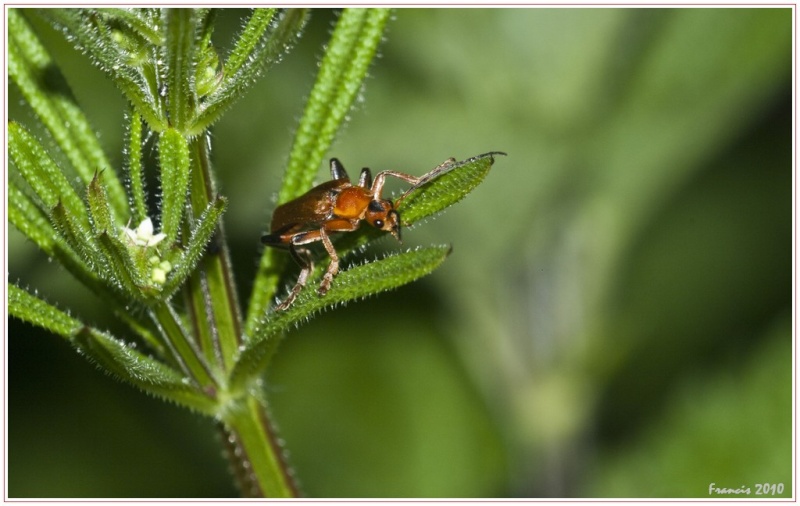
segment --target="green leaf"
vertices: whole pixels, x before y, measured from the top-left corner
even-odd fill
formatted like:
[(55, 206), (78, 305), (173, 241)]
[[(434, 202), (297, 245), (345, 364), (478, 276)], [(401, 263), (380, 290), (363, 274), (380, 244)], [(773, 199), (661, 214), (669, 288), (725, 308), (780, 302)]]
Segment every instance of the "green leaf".
[[(139, 319), (143, 316), (138, 306), (133, 312), (130, 302), (126, 300), (126, 306), (117, 309), (115, 313), (153, 352), (152, 355), (164, 360), (170, 360), (173, 358), (167, 355), (162, 335), (156, 333), (154, 327), (150, 326), (150, 321), (143, 321)], [(178, 368), (178, 364), (174, 360), (167, 363), (174, 368)], [(130, 313), (135, 313), (135, 317)]]
[(87, 189), (87, 201), (92, 222), (93, 229), (96, 235), (105, 232), (113, 233), (116, 232), (116, 226), (112, 216), (105, 187), (100, 181), (102, 173), (98, 172), (92, 180)]
[[(241, 318), (231, 259), (226, 240), (223, 220), (218, 220), (215, 224), (213, 243), (209, 245), (198, 267), (189, 278), (184, 291), (187, 312), (199, 344), (207, 354), (208, 362), (217, 364), (224, 370), (229, 370), (241, 340)], [(196, 225), (195, 220), (199, 219), (217, 197), (210, 153), (210, 133), (191, 139), (190, 147), (192, 167), (192, 177), (190, 194), (191, 214), (183, 227), (184, 237), (190, 236)]]
[(181, 133), (171, 127), (162, 133), (159, 140), (159, 157), (161, 169), (162, 201), (161, 231), (167, 235), (167, 247), (176, 242), (186, 204), (190, 178), (190, 162), (188, 142)]
[(321, 64), (317, 79), (308, 100), (294, 140), (289, 161), (278, 200), (279, 205), (297, 197), (309, 189), (321, 163), (337, 132), (345, 120), (357, 96), (361, 93), (368, 69), (376, 53), (391, 11), (390, 9), (370, 9), (348, 8), (342, 12)]
[[(391, 11), (387, 9), (345, 9), (339, 19), (323, 60), (314, 86), (308, 100), (296, 134), (278, 200), (279, 205), (300, 195), (309, 189), (324, 155), (332, 143), (335, 134), (343, 123), (357, 96), (361, 92), (368, 68), (375, 55)], [(285, 260), (277, 260), (279, 254), (267, 247), (262, 256), (249, 303), (245, 328), (245, 333), (252, 333), (257, 317), (265, 311), (274, 295), (279, 278), (279, 267)]]
[(197, 264), (205, 253), (206, 247), (217, 229), (218, 223), (227, 205), (227, 198), (219, 197), (211, 203), (198, 219), (192, 232), (185, 249), (173, 271), (172, 271), (163, 288), (163, 297), (168, 298), (173, 292), (185, 282), (187, 278), (197, 266)]
[(201, 27), (198, 39), (196, 55), (195, 72), (195, 85), (197, 98), (200, 103), (204, 101), (206, 96), (213, 92), (218, 86), (222, 77), (222, 73), (219, 56), (212, 42), (212, 37), (218, 10), (216, 9), (210, 9), (202, 17), (202, 21), (198, 23)]
[(216, 400), (202, 393), (179, 372), (164, 364), (135, 351), (123, 342), (97, 330), (84, 326), (77, 331), (74, 340), (80, 351), (86, 354), (89, 359), (96, 362), (113, 375), (153, 395), (208, 415), (214, 415), (219, 408)]
[(50, 219), (59, 236), (72, 251), (76, 252), (88, 269), (101, 278), (107, 280), (111, 279), (110, 272), (96, 239), (92, 233), (88, 224), (83, 224), (68, 211), (60, 200), (52, 209), (50, 213)]
[[(115, 236), (108, 233), (101, 233), (98, 237), (99, 248), (104, 257), (108, 272), (106, 276), (111, 286), (119, 290), (124, 290), (127, 296), (143, 301), (147, 300), (154, 292), (158, 292), (158, 288), (153, 286), (145, 276), (146, 270), (145, 248), (128, 248)], [(132, 256), (130, 251), (136, 251), (137, 255)]]
[(335, 279), (329, 291), (322, 297), (317, 294), (316, 277), (301, 291), (293, 305), (284, 311), (267, 315), (260, 315), (262, 318), (238, 359), (235, 367), (231, 374), (231, 389), (235, 390), (244, 386), (264, 370), (276, 349), (284, 332), (296, 325), (307, 320), (316, 313), (326, 308), (372, 295), (404, 285), (430, 273), (442, 263), (450, 252), (450, 246), (433, 246), (395, 254), (380, 260), (353, 267), (341, 272)]
[[(75, 224), (71, 223), (62, 206), (57, 206), (51, 211), (50, 220), (34, 201), (14, 184), (9, 186), (9, 221), (38, 246), (47, 255), (58, 260), (76, 279), (96, 293), (99, 297), (112, 303), (119, 309), (127, 305), (127, 301), (120, 298), (118, 293), (112, 292), (99, 276), (107, 280), (109, 270), (107, 262), (102, 255), (100, 246), (94, 238), (89, 241), (81, 234), (74, 230)], [(77, 248), (69, 244), (77, 242)], [(85, 233), (90, 234), (88, 228)]]
[(202, 110), (194, 124), (190, 133), (195, 136), (218, 120), (222, 113), (244, 94), (253, 84), (266, 67), (277, 61), (291, 48), (301, 32), (308, 16), (308, 9), (289, 9), (283, 13), (273, 28), (268, 30), (274, 14), (272, 9), (256, 9), (236, 44), (233, 52), (224, 66), (225, 75), (219, 88), (205, 99)]
[(103, 293), (104, 287), (97, 276), (68, 244), (57, 233), (52, 224), (46, 215), (29, 196), (12, 183), (9, 187), (8, 202), (8, 216), (11, 223), (50, 257), (55, 258), (74, 276), (82, 283), (98, 293)]
[[(267, 34), (269, 26), (277, 11), (277, 8), (262, 8), (258, 9), (254, 9), (252, 14), (237, 41), (232, 52), (225, 62), (225, 72), (230, 76), (234, 76), (244, 66), (248, 59), (248, 57), (254, 53), (260, 44), (263, 44), (263, 37)], [(270, 59), (275, 57), (266, 56)]]
[(164, 43), (164, 37), (157, 24), (153, 23), (152, 17), (145, 14), (153, 9), (135, 9), (105, 8), (98, 10), (101, 14), (122, 23), (124, 23), (138, 35), (145, 39), (148, 43), (158, 47)]
[(123, 342), (107, 334), (87, 326), (62, 311), (25, 291), (14, 284), (8, 284), (9, 296), (8, 305), (10, 315), (48, 330), (65, 338), (75, 346), (79, 352), (102, 367), (107, 372), (138, 387), (144, 391), (156, 396), (207, 414), (215, 413), (217, 405), (216, 401), (191, 386), (181, 374), (168, 366), (133, 349)]
[[(18, 10), (11, 8), (8, 12), (9, 28), (9, 75), (17, 85), (26, 101), (49, 132), (84, 182), (88, 184), (96, 170), (101, 170), (111, 167), (92, 128), (69, 89), (63, 76), (45, 49)], [(111, 204), (117, 213), (124, 213), (127, 208), (123, 187), (113, 172), (109, 172), (106, 179)]]
[(8, 219), (15, 227), (49, 256), (53, 256), (54, 240), (55, 232), (45, 213), (12, 181), (8, 188)]
[(172, 8), (166, 10), (163, 20), (163, 29), (165, 41), (163, 57), (166, 73), (168, 117), (170, 126), (181, 132), (185, 132), (193, 117), (197, 103), (194, 66), (196, 18), (194, 9), (180, 8)]
[(8, 128), (9, 143), (8, 147), (10, 158), (26, 181), (48, 209), (59, 203), (63, 205), (73, 218), (88, 229), (89, 226), (87, 212), (83, 202), (56, 163), (48, 154), (36, 138), (22, 126), (14, 122), (10, 122)]
[(9, 314), (19, 319), (45, 329), (70, 340), (82, 324), (68, 315), (12, 283), (7, 284), (8, 292), (8, 306)]
[[(495, 156), (506, 154), (501, 152), (490, 152), (461, 161), (443, 163), (424, 175), (415, 187), (409, 189), (395, 201), (402, 227), (409, 227), (418, 222), (434, 215), (461, 200), (484, 180), (493, 165)], [(336, 241), (336, 251), (342, 258), (373, 240), (384, 237), (385, 233), (368, 226), (363, 226), (356, 232), (344, 235)]]
[(431, 179), (408, 192), (405, 198), (398, 199), (397, 210), (401, 217), (403, 226), (409, 226), (418, 221), (440, 212), (461, 200), (483, 181), (494, 163), (494, 156), (506, 154), (501, 152), (489, 152), (460, 162), (456, 162), (442, 167), (442, 171), (438, 173)]
[(114, 32), (106, 23), (107, 16), (100, 15), (96, 10), (74, 9), (49, 9), (41, 11), (74, 40), (80, 48), (87, 52), (94, 63), (110, 77), (154, 131), (163, 131), (168, 125), (158, 95), (157, 77), (150, 66), (150, 71), (145, 67), (140, 70), (130, 65), (128, 50), (115, 39)]
[(180, 366), (185, 375), (196, 385), (200, 388), (218, 390), (219, 382), (215, 380), (211, 369), (204, 359), (203, 355), (186, 329), (184, 324), (175, 309), (167, 302), (160, 302), (150, 306), (150, 314), (161, 335), (165, 337), (165, 342), (168, 346), (173, 358)]
[(142, 118), (136, 111), (132, 109), (129, 114), (130, 124), (128, 131), (128, 161), (127, 165), (129, 190), (131, 200), (132, 216), (133, 223), (140, 223), (148, 216), (146, 200), (145, 183), (144, 173), (142, 165), (142, 156), (141, 152), (142, 140)]

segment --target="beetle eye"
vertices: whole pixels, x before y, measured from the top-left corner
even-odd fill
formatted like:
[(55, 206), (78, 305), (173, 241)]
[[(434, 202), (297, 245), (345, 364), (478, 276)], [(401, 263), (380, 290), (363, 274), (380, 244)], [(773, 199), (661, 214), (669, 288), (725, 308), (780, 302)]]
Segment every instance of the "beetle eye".
[(383, 222), (384, 221), (379, 219), (374, 221), (374, 226), (379, 229), (382, 229), (384, 224)]

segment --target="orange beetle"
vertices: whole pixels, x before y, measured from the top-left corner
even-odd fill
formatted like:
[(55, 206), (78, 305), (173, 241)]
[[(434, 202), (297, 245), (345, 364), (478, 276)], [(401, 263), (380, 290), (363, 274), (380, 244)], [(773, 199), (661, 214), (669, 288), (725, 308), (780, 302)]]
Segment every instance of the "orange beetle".
[[(330, 234), (355, 231), (363, 220), (379, 230), (388, 232), (401, 241), (400, 217), (395, 208), (406, 195), (445, 172), (457, 160), (450, 158), (423, 176), (417, 177), (390, 170), (379, 172), (373, 182), (370, 168), (363, 168), (357, 185), (352, 184), (345, 169), (338, 159), (332, 158), (330, 162), (331, 180), (313, 188), (301, 196), (277, 207), (273, 214), (270, 233), (261, 237), (262, 244), (288, 250), (301, 269), (297, 282), (285, 300), (277, 306), (275, 310), (285, 310), (291, 305), (308, 280), (314, 266), (310, 251), (300, 246), (321, 241), (331, 260), (318, 289), (319, 296), (325, 295), (339, 270), (339, 258), (330, 238)], [(396, 177), (413, 185), (395, 202), (382, 198), (381, 193), (387, 176)]]

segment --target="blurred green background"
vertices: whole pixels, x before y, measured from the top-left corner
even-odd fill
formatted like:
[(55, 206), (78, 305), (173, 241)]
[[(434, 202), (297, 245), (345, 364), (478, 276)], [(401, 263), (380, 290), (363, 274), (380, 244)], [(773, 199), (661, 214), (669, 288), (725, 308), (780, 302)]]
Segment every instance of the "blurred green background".
[[(751, 487), (753, 500), (759, 483), (783, 483), (783, 498), (792, 496), (792, 9), (529, 9), (397, 9), (361, 100), (331, 152), (354, 174), (363, 166), (422, 174), (450, 156), (462, 159), (491, 150), (506, 150), (483, 185), (444, 215), (405, 232), (403, 247), (450, 242), (454, 252), (441, 268), (419, 283), (323, 314), (287, 337), (267, 378), (273, 413), (305, 494), (314, 497), (709, 497), (709, 488)], [(8, 494), (12, 497), (236, 497), (212, 421), (144, 396), (95, 370), (58, 338), (11, 320), (8, 345)], [(222, 193), (230, 198), (226, 221), (242, 300), (246, 300), (292, 136), (337, 12), (316, 10), (299, 45), (213, 128), (213, 151)], [(122, 167), (123, 99), (115, 88), (52, 29), (36, 24), (117, 167)], [(119, 329), (89, 294), (12, 229), (8, 242), (10, 279), (31, 287), (100, 328)], [(228, 9), (220, 18), (215, 40), (224, 52), (247, 12)], [(32, 116), (9, 85), (9, 117), (29, 126)], [(390, 237), (368, 248), (365, 258), (399, 247)]]

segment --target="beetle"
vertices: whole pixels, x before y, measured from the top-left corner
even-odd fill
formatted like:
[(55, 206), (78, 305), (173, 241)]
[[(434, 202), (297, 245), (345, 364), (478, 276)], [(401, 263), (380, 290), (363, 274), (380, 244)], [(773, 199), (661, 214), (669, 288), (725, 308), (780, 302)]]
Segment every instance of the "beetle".
[[(313, 270), (314, 265), (310, 250), (303, 246), (316, 242), (322, 243), (331, 260), (318, 289), (319, 296), (324, 296), (330, 288), (333, 280), (339, 270), (339, 258), (329, 235), (336, 233), (352, 232), (358, 229), (362, 221), (382, 231), (388, 232), (401, 242), (401, 223), (399, 214), (396, 209), (399, 204), (409, 193), (444, 173), (456, 162), (455, 158), (450, 158), (423, 176), (417, 177), (400, 172), (389, 170), (379, 172), (374, 179), (369, 168), (362, 169), (357, 185), (352, 184), (343, 164), (336, 158), (331, 158), (330, 163), (331, 180), (317, 186), (295, 199), (280, 205), (274, 210), (269, 233), (261, 237), (261, 242), (267, 246), (287, 250), (301, 269), (297, 282), (285, 300), (276, 307), (277, 311), (285, 310), (291, 305), (306, 283)], [(388, 176), (399, 178), (412, 186), (395, 201), (382, 197), (382, 190)]]

